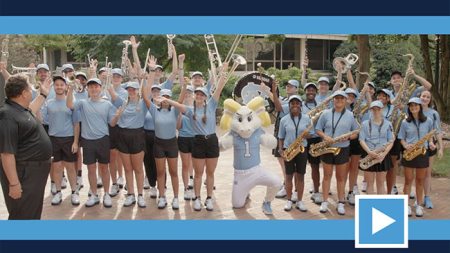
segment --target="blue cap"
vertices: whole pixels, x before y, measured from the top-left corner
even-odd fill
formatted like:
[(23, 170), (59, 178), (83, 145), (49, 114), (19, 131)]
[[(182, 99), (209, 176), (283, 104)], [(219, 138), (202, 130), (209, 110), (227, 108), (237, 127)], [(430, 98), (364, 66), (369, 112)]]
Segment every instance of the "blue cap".
[(48, 71), (50, 70), (48, 65), (46, 64), (38, 64), (36, 68), (36, 72), (37, 71), (41, 69), (44, 69)]
[(383, 108), (384, 107), (381, 101), (377, 100), (375, 101), (373, 101), (370, 105), (370, 109), (374, 108), (372, 107), (376, 107)]
[(72, 64), (64, 64), (62, 67), (62, 71), (66, 71), (64, 70), (69, 69), (73, 71), (74, 71), (74, 68)]
[(201, 92), (206, 96), (208, 96), (208, 92), (206, 88), (202, 87), (199, 87), (195, 89), (195, 93), (196, 92), (200, 91)]
[(295, 86), (297, 88), (298, 88), (300, 84), (299, 83), (297, 80), (289, 80), (287, 83), (287, 84)]
[(75, 77), (82, 76), (86, 79), (87, 79), (87, 75), (83, 72), (79, 71), (81, 72), (76, 72), (75, 75)]
[(187, 91), (194, 92), (194, 87), (192, 85), (188, 85), (186, 88)]
[(102, 85), (101, 81), (97, 78), (92, 78), (88, 80), (87, 85), (94, 83), (100, 85)]
[(394, 96), (390, 90), (386, 89), (382, 89), (378, 91), (378, 93), (381, 92), (385, 93), (390, 99), (392, 101), (394, 98)]
[(305, 90), (310, 87), (313, 87), (317, 90), (318, 89), (316, 84), (311, 82), (310, 82), (306, 84), (305, 83), (304, 90)]
[(138, 82), (128, 82), (127, 84), (126, 82), (125, 89), (131, 88), (138, 89), (140, 88), (140, 86)]
[(302, 100), (300, 96), (296, 95), (293, 95), (289, 97), (288, 102), (290, 102), (295, 99), (302, 103)]
[(162, 89), (160, 93), (160, 96), (165, 96), (172, 97), (172, 91), (168, 89)]
[(107, 70), (109, 68), (105, 67), (103, 67), (99, 69), (98, 73), (100, 73)]
[(161, 90), (162, 88), (161, 89), (160, 85), (155, 84), (151, 86), (151, 90), (156, 89), (154, 88)]
[(323, 82), (329, 83), (330, 82), (328, 77), (320, 77), (318, 81), (318, 83)]
[(358, 93), (355, 89), (351, 88), (347, 88), (346, 90), (345, 88), (345, 93), (348, 94), (352, 94), (356, 97), (358, 97), (359, 94)]
[(415, 103), (421, 105), (422, 103), (421, 99), (417, 97), (414, 97), (410, 99), (409, 98), (408, 105), (411, 103)]
[(346, 98), (348, 98), (347, 94), (343, 91), (339, 90), (337, 91), (335, 91), (332, 95), (333, 98), (337, 96), (342, 96)]
[(202, 72), (198, 71), (196, 71), (191, 74), (191, 78), (192, 78), (197, 75), (201, 76), (203, 79), (203, 75)]
[(119, 68), (114, 68), (114, 70), (113, 68), (111, 72), (114, 76), (114, 74), (118, 75), (123, 76), (123, 71)]

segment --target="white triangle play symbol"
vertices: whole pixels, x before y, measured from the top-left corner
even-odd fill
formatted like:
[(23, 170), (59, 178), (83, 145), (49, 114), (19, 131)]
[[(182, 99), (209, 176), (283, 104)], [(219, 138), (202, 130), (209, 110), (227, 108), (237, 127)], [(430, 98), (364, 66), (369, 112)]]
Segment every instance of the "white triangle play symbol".
[(382, 212), (372, 207), (372, 235), (387, 227), (395, 222), (397, 221), (388, 216)]

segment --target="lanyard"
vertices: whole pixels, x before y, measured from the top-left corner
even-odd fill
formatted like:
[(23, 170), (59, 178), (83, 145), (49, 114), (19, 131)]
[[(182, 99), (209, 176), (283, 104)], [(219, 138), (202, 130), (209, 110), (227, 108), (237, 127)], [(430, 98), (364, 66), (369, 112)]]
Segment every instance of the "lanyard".
[[(380, 125), (379, 124), (378, 135), (378, 143), (376, 144), (380, 144), (381, 134), (381, 130), (384, 123), (384, 119), (382, 119), (382, 121)], [(370, 119), (369, 124), (369, 135), (371, 139), (372, 136), (372, 122)]]
[(384, 117), (385, 118), (387, 119), (391, 110), (391, 105), (389, 104), (387, 105), (388, 109), (387, 112)]
[(317, 106), (317, 103), (314, 99), (314, 103), (313, 101), (314, 105), (315, 106), (311, 108), (308, 106), (308, 102), (305, 103), (305, 106), (310, 110), (311, 110)]
[(295, 128), (295, 135), (297, 139), (298, 135), (298, 129), (301, 119), (302, 115), (300, 113), (298, 117), (299, 118), (297, 123), (296, 124), (295, 119), (293, 115), (291, 113), (291, 118), (294, 124)]
[(336, 123), (336, 126), (334, 123), (334, 115), (335, 111), (333, 108), (332, 113), (332, 136), (334, 139), (334, 135), (337, 127), (346, 110), (345, 108), (344, 108), (339, 117)]
[(417, 124), (415, 119), (413, 119), (413, 122), (416, 127), (417, 130), (418, 140), (420, 140), (420, 122), (421, 124), (420, 119)]

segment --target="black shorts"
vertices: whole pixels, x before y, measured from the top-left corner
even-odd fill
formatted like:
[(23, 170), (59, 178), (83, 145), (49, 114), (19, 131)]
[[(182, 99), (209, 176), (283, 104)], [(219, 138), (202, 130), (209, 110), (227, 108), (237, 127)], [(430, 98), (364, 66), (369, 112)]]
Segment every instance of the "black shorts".
[(110, 149), (118, 149), (119, 135), (119, 127), (117, 126), (113, 127), (109, 126), (109, 133), (110, 145)]
[(403, 148), (401, 144), (400, 139), (396, 139), (394, 142), (393, 146), (390, 151), (389, 154), (392, 156), (397, 156), (397, 160), (399, 159), (400, 155), (401, 151), (402, 153)]
[(295, 172), (300, 174), (304, 175), (306, 171), (306, 168), (308, 153), (306, 148), (305, 151), (302, 153), (300, 153), (296, 156), (290, 161), (289, 162), (285, 161), (284, 160), (285, 166), (285, 171), (287, 175), (293, 175)]
[(178, 139), (178, 148), (181, 153), (192, 153), (194, 140), (194, 137), (183, 137), (179, 136)]
[(358, 139), (357, 137), (356, 139), (350, 140), (350, 155), (361, 155), (363, 151)]
[(51, 139), (53, 153), (52, 154), (53, 158), (53, 162), (65, 161), (66, 162), (76, 162), (77, 160), (77, 154), (72, 153), (72, 145), (74, 141), (74, 137), (58, 137), (50, 136), (50, 141)]
[(321, 142), (322, 139), (319, 137), (315, 137), (313, 138), (307, 139), (307, 143), (308, 162), (311, 164), (320, 164), (320, 156), (316, 157), (313, 156), (309, 154), (310, 147), (312, 144), (316, 144), (320, 142)]
[(108, 164), (110, 161), (110, 145), (109, 136), (104, 136), (104, 137), (94, 140), (90, 140), (82, 139), (81, 144), (83, 148), (83, 162), (86, 166), (87, 165), (93, 164), (97, 162), (103, 164)]
[(121, 153), (130, 154), (136, 154), (141, 152), (144, 151), (145, 145), (145, 134), (143, 128), (133, 129), (119, 128), (118, 140), (118, 149)]
[(177, 158), (178, 156), (178, 151), (177, 138), (175, 137), (171, 139), (161, 139), (155, 136), (154, 151), (154, 157), (157, 158)]
[(153, 154), (154, 145), (155, 141), (155, 131), (153, 130), (144, 130), (145, 134), (145, 146), (144, 150), (146, 153), (150, 153)]
[(410, 168), (415, 168), (419, 169), (428, 168), (429, 166), (429, 157), (427, 152), (425, 155), (420, 155), (410, 161), (406, 161), (403, 157), (401, 161), (402, 166)]
[[(437, 153), (437, 148), (436, 148), (433, 150), (432, 151), (429, 147), (427, 151), (428, 152), (428, 156), (431, 157), (435, 156)], [(434, 144), (436, 144), (436, 141), (433, 141)]]
[(279, 141), (278, 137), (276, 137), (277, 141), (277, 145), (275, 149), (272, 150), (272, 155), (274, 155), (274, 157), (281, 157), (281, 154), (279, 154)]
[(216, 134), (206, 135), (208, 136), (201, 135), (197, 135), (194, 137), (194, 141), (192, 153), (192, 157), (197, 159), (214, 158), (218, 158), (219, 156), (219, 148), (218, 139)]
[[(370, 172), (386, 172), (393, 167), (391, 159), (391, 155), (387, 154), (383, 161), (380, 163), (375, 164), (365, 170), (364, 170), (360, 168), (360, 170)], [(365, 158), (367, 155), (367, 154), (363, 149), (363, 155), (362, 153), (361, 159)]]
[(335, 156), (331, 153), (325, 154), (321, 156), (320, 157), (322, 162), (326, 164), (339, 165), (347, 163), (349, 160), (350, 152), (350, 148), (348, 147), (344, 147), (346, 148), (341, 148), (339, 154)]

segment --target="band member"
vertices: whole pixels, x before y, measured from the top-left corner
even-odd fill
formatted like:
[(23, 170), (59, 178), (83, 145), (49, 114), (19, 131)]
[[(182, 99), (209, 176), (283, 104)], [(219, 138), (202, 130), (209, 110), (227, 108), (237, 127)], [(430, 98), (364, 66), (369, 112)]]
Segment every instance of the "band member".
[[(375, 194), (375, 181), (376, 183), (377, 194), (386, 194), (385, 182), (386, 178), (386, 172), (391, 168), (392, 164), (390, 157), (389, 152), (393, 145), (394, 136), (392, 130), (392, 124), (382, 115), (383, 103), (380, 101), (375, 101), (370, 104), (370, 109), (372, 116), (368, 121), (363, 122), (359, 136), (359, 141), (363, 150), (362, 158), (369, 156), (382, 162), (375, 164), (364, 171), (364, 175), (367, 185), (367, 194)], [(385, 147), (384, 152), (375, 152), (375, 150), (383, 148), (381, 147)]]
[[(191, 178), (193, 182), (192, 150), (193, 148), (194, 135), (192, 127), (189, 119), (187, 116), (180, 113), (177, 120), (178, 138), (178, 146), (181, 159), (182, 163), (182, 177), (184, 185), (184, 200), (190, 200), (195, 197), (192, 188), (194, 184), (190, 185)], [(186, 87), (186, 91), (185, 96), (182, 103), (186, 106), (192, 106), (193, 104), (194, 97), (193, 95), (194, 91), (193, 87), (190, 85)]]
[[(92, 78), (87, 83), (89, 99), (73, 101), (73, 89), (70, 85), (67, 96), (67, 107), (75, 111), (80, 111), (81, 121), (81, 135), (82, 139), (81, 144), (83, 148), (83, 163), (87, 165), (88, 169), (88, 175), (90, 186), (91, 195), (85, 205), (89, 207), (99, 204), (100, 200), (97, 194), (97, 162), (102, 178), (104, 191), (103, 204), (106, 207), (112, 207), (112, 200), (109, 193), (110, 179), (110, 173), (107, 166), (110, 162), (110, 158), (109, 145), (110, 147), (108, 126), (114, 117), (116, 112), (116, 107), (108, 101), (101, 98), (102, 88), (102, 83), (98, 78)], [(121, 102), (119, 99), (115, 101)], [(115, 104), (118, 106), (121, 104)]]
[[(422, 102), (420, 98), (414, 97), (408, 101), (408, 116), (401, 124), (398, 139), (400, 139), (401, 143), (405, 150), (407, 152), (414, 147), (416, 142), (418, 141), (428, 133), (433, 130), (433, 122), (431, 118), (427, 118), (423, 113)], [(412, 160), (408, 161), (403, 157), (401, 162), (404, 167), (405, 179), (404, 194), (409, 195), (415, 172), (415, 182), (416, 188), (417, 204), (415, 207), (415, 212), (417, 217), (423, 217), (423, 208), (422, 208), (424, 197), (424, 181), (426, 177), (427, 169), (429, 166), (429, 156), (427, 152), (426, 154), (421, 154)], [(424, 146), (432, 151), (436, 149), (434, 142), (424, 142)], [(408, 215), (411, 215), (411, 208), (409, 205), (408, 210)]]
[[(220, 96), (226, 81), (226, 76), (228, 64), (224, 63), (219, 74), (219, 80), (216, 88), (213, 94), (209, 97), (207, 89), (203, 87), (196, 88), (194, 92), (195, 96), (195, 100), (193, 106), (186, 107), (186, 111), (185, 115), (189, 117), (195, 136), (192, 154), (193, 165), (195, 174), (194, 177), (194, 188), (195, 192), (194, 203), (194, 210), (199, 212), (202, 208), (200, 196), (201, 182), (203, 174), (206, 169), (206, 175), (207, 197), (205, 204), (207, 210), (212, 211), (214, 207), (212, 197), (214, 182), (214, 173), (217, 166), (219, 151), (218, 139), (216, 133), (216, 110)], [(180, 97), (184, 96), (185, 90), (183, 88)]]
[(391, 103), (391, 102), (394, 98), (394, 97), (391, 91), (387, 89), (381, 89), (376, 93), (377, 95), (377, 100), (381, 102), (383, 106), (381, 111), (383, 118), (389, 120), (393, 111), (395, 110), (394, 106)]
[[(278, 136), (280, 149), (279, 152), (282, 154), (286, 148), (288, 148), (311, 124), (311, 120), (308, 115), (302, 113), (302, 100), (298, 95), (294, 95), (289, 98), (289, 105), (290, 113), (282, 118), (280, 122), (280, 127)], [(304, 183), (304, 175), (306, 171), (307, 155), (307, 148), (304, 152), (299, 154), (289, 162), (285, 161), (286, 175), (286, 179), (285, 183), (287, 194), (287, 202), (284, 208), (285, 211), (290, 211), (292, 208), (292, 191), (293, 187), (292, 180), (295, 176), (295, 181), (297, 192), (297, 199), (296, 206), (300, 211), (305, 212), (308, 210), (302, 200), (303, 199)], [(303, 147), (308, 147), (307, 145), (306, 137), (302, 143)]]
[[(289, 113), (289, 107), (288, 100), (290, 96), (297, 95), (298, 93), (299, 82), (296, 80), (289, 80), (286, 85), (286, 89), (287, 97), (277, 97), (275, 89), (272, 90), (273, 94), (273, 100), (275, 107), (276, 112), (278, 113), (277, 117), (277, 121), (280, 122), (283, 117)], [(276, 146), (278, 147), (272, 151), (273, 155), (277, 158), (281, 168), (283, 175), (283, 179), (286, 180), (285, 167), (284, 160), (279, 153), (280, 147)], [(283, 198), (287, 196), (286, 190), (284, 184), (276, 196), (278, 198)], [(275, 133), (279, 132), (278, 126), (280, 124), (276, 123), (275, 128)], [(294, 192), (294, 201), (296, 201), (297, 194)], [(278, 138), (277, 133), (276, 136)]]
[[(74, 91), (74, 96), (75, 100), (88, 99), (88, 94), (86, 85), (87, 83), (87, 77), (85, 73), (83, 72), (76, 72), (75, 75), (75, 80), (82, 89), (75, 92)], [(76, 168), (77, 172), (77, 184), (78, 190), (79, 190), (84, 187), (82, 176), (82, 150), (83, 149), (79, 148), (77, 154)]]
[(67, 88), (66, 79), (60, 76), (55, 76), (53, 79), (53, 87), (55, 91), (56, 97), (52, 99), (47, 100), (46, 104), (43, 108), (43, 116), (46, 117), (49, 124), (49, 134), (53, 149), (53, 177), (55, 181), (56, 191), (57, 191), (51, 202), (52, 205), (59, 205), (62, 201), (61, 185), (62, 183), (62, 175), (65, 167), (67, 172), (72, 192), (71, 199), (72, 205), (80, 205), (79, 196), (77, 191), (76, 178), (76, 172), (75, 163), (77, 159), (77, 153), (79, 145), (79, 133), (80, 129), (79, 122), (79, 113), (73, 111), (66, 107), (66, 95), (65, 95)]
[(51, 141), (40, 123), (34, 116), (44, 102), (48, 94), (51, 80), (50, 79), (41, 86), (39, 94), (32, 103), (32, 95), (31, 88), (26, 79), (22, 76), (12, 76), (6, 81), (5, 88), (5, 94), (7, 98), (4, 105), (0, 109), (0, 153), (1, 157), (0, 168), (0, 179), (6, 207), (8, 211), (10, 220), (41, 219), (45, 188), (50, 169), (51, 147)]
[(318, 93), (315, 98), (316, 102), (319, 104), (324, 100), (331, 95), (329, 84), (329, 78), (325, 77), (320, 77), (318, 81)]
[[(324, 170), (324, 176), (322, 184), (322, 188), (324, 201), (321, 203), (320, 212), (324, 213), (328, 211), (328, 195), (330, 188), (331, 180), (333, 173), (333, 167), (336, 166), (336, 174), (338, 197), (339, 203), (337, 207), (338, 214), (345, 215), (345, 186), (348, 170), (348, 164), (350, 152), (350, 143), (348, 139), (331, 145), (331, 147), (336, 147), (340, 148), (340, 152), (336, 155), (328, 153), (321, 156)], [(337, 91), (333, 93), (333, 109), (328, 109), (323, 112), (320, 117), (315, 128), (318, 135), (325, 141), (333, 142), (335, 138), (348, 133), (358, 128), (357, 123), (352, 113), (345, 108), (346, 104), (347, 94), (342, 91)], [(352, 134), (349, 139), (356, 139), (357, 134)]]
[[(442, 158), (443, 154), (443, 150), (442, 133), (440, 117), (437, 111), (429, 107), (433, 104), (432, 101), (432, 96), (430, 92), (425, 90), (420, 93), (420, 98), (422, 102), (423, 112), (425, 116), (433, 121), (433, 125), (434, 129), (437, 129), (437, 149), (433, 150), (429, 149), (428, 151), (429, 157), (429, 166), (427, 169), (426, 177), (424, 183), (424, 194), (425, 192), (424, 200), (424, 204), (426, 208), (430, 209), (434, 208), (430, 197), (431, 189), (431, 178), (433, 163), (435, 158), (436, 152), (438, 155), (438, 159)], [(436, 144), (435, 139), (432, 140)]]
[[(311, 199), (317, 204), (322, 204), (322, 196), (319, 191), (320, 183), (320, 157), (314, 157), (307, 152), (308, 160), (310, 164), (311, 168), (311, 175), (313, 183), (313, 189)], [(306, 114), (317, 106), (317, 102), (315, 99), (318, 90), (317, 86), (313, 83), (307, 83), (304, 87), (306, 99), (302, 108), (302, 113)], [(307, 146), (307, 151), (310, 147), (313, 144), (319, 143), (322, 139), (313, 131), (310, 136), (307, 140), (308, 145)]]
[[(123, 164), (118, 150), (119, 130), (118, 126), (113, 127), (109, 126), (110, 148), (110, 159), (109, 168), (111, 175), (112, 182), (111, 193), (110, 193), (112, 197), (115, 197), (120, 191), (121, 186), (123, 186)], [(123, 78), (123, 74), (122, 70), (118, 68), (114, 68), (111, 72), (112, 74), (112, 84), (114, 91), (117, 95), (122, 101), (126, 101), (128, 97), (128, 93), (122, 86)], [(105, 94), (110, 101), (112, 96), (110, 93), (109, 93)]]

